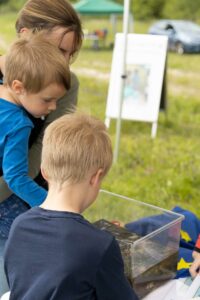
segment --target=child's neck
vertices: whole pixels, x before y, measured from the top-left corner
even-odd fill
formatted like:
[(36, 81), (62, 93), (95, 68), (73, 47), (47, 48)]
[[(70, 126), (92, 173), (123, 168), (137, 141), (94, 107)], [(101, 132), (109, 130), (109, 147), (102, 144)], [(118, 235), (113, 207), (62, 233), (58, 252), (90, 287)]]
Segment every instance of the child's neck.
[(87, 206), (88, 188), (85, 184), (73, 184), (75, 185), (70, 185), (60, 188), (60, 189), (54, 185), (55, 186), (50, 186), (49, 189), (47, 197), (43, 203), (42, 203), (41, 207), (45, 209), (59, 211), (65, 211), (77, 213), (82, 213), (88, 205)]
[(4, 85), (0, 85), (0, 98), (1, 98), (9, 102), (13, 103), (17, 105), (21, 105), (20, 104), (18, 100), (14, 95), (14, 94), (9, 87), (8, 87)]

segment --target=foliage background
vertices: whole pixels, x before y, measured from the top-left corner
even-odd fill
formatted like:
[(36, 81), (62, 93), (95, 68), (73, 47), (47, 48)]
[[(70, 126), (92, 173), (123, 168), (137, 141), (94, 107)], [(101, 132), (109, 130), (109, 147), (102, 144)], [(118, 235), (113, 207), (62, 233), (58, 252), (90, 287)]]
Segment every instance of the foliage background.
[[(200, 0), (134, 0), (130, 1), (131, 10), (135, 18), (139, 20), (144, 20), (152, 18), (163, 18), (163, 17), (172, 19), (175, 18), (188, 18), (192, 20), (197, 20), (199, 19), (200, 11)], [(117, 0), (116, 2), (123, 4), (123, 0)]]
[[(185, 18), (193, 20), (198, 20), (200, 15), (200, 0), (130, 0), (130, 7), (135, 19), (140, 20), (145, 20), (155, 18)], [(9, 10), (16, 11), (20, 9), (27, 0), (0, 0), (0, 5), (1, 10)], [(122, 0), (112, 0), (123, 5), (124, 1)], [(74, 3), (79, 2), (74, 0), (70, 3)]]
[[(199, 54), (193, 55), (185, 55), (180, 56), (174, 53), (169, 53), (167, 62), (167, 85), (168, 91), (167, 102), (168, 106), (167, 111), (159, 113), (158, 135), (153, 141), (150, 137), (150, 125), (145, 123), (123, 121), (121, 135), (119, 159), (103, 182), (104, 189), (162, 207), (172, 209), (175, 205), (179, 205), (194, 212), (200, 217), (200, 134), (200, 89)], [(98, 51), (91, 48), (91, 41), (85, 41), (82, 49), (76, 62), (72, 65), (72, 69), (78, 76), (80, 82), (79, 103), (79, 109), (95, 115), (104, 120), (107, 94), (112, 57), (112, 49), (109, 44), (113, 41), (111, 26), (108, 18), (92, 19), (86, 17), (82, 19), (83, 27), (91, 31), (98, 28), (108, 28), (109, 35), (105, 45), (101, 45)], [(0, 17), (0, 53), (6, 52), (8, 46), (15, 38), (14, 24), (17, 16), (16, 12), (12, 12), (15, 2), (10, 0), (6, 5), (1, 4)], [(139, 33), (145, 33), (153, 21), (152, 17), (159, 17), (160, 11), (155, 14), (154, 10), (139, 18), (139, 7), (141, 3), (144, 10), (148, 9), (150, 4), (159, 3), (163, 13), (165, 7), (170, 8), (171, 0), (163, 6), (161, 0), (154, 1), (134, 0), (135, 10), (138, 4), (138, 19), (134, 24), (134, 32)], [(114, 147), (115, 143), (115, 121), (113, 119), (109, 130)], [(190, 3), (187, 12), (192, 8), (194, 0), (186, 1), (178, 0), (173, 3)], [(122, 30), (122, 23), (119, 19), (118, 26), (118, 31)], [(196, 4), (200, 0), (195, 0)]]

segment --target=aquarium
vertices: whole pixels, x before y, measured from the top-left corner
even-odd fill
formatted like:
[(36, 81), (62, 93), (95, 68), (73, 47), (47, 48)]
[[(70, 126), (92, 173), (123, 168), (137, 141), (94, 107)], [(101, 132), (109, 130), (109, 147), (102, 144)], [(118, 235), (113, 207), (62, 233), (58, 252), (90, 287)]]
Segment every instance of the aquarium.
[(174, 278), (176, 274), (180, 235), (181, 223), (184, 217), (181, 215), (168, 210), (164, 209), (120, 195), (101, 190), (97, 199), (84, 216), (91, 222), (100, 229), (109, 231), (114, 235), (119, 244), (125, 268), (125, 274), (139, 297), (141, 299), (154, 289), (165, 283), (165, 281)]

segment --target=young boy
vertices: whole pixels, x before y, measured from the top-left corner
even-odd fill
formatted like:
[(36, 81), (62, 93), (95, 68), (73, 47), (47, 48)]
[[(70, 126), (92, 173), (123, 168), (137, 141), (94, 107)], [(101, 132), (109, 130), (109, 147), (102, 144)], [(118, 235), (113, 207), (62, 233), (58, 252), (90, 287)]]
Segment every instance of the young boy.
[(11, 229), (5, 252), (5, 269), (11, 292), (10, 300), (32, 299), (43, 300), (77, 300), (123, 300), (133, 300), (138, 299), (125, 277), (122, 260), (118, 244), (113, 236), (109, 233), (98, 229), (86, 220), (81, 214), (84, 210), (94, 202), (98, 194), (102, 180), (110, 168), (112, 161), (112, 151), (111, 142), (104, 124), (97, 119), (83, 114), (74, 113), (60, 118), (47, 127), (44, 135), (41, 168), (44, 178), (48, 181), (49, 189), (47, 197), (40, 207), (35, 207), (15, 219)]
[(56, 46), (44, 40), (39, 34), (29, 40), (19, 40), (13, 44), (6, 58), (4, 84), (0, 86), (0, 169), (2, 168), (3, 176), (9, 187), (16, 195), (25, 201), (31, 206), (40, 205), (46, 197), (46, 191), (34, 182), (28, 175), (28, 150), (29, 136), (33, 126), (31, 116), (38, 118), (44, 118), (52, 111), (56, 109), (56, 102), (66, 91), (70, 86), (70, 77), (68, 65), (60, 50)]

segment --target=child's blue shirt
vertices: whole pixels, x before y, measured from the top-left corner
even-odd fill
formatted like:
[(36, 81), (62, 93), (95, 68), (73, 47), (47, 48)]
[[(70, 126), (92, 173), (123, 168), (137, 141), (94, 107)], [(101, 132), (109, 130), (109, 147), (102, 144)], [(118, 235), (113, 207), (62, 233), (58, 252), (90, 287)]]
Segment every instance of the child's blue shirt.
[(44, 200), (47, 194), (46, 190), (42, 188), (31, 179), (28, 175), (28, 148), (29, 138), (32, 128), (34, 127), (25, 110), (21, 107), (4, 99), (0, 98), (0, 164), (2, 167), (3, 172), (3, 176), (9, 187), (15, 194), (25, 201), (31, 206), (36, 206), (41, 204)]

